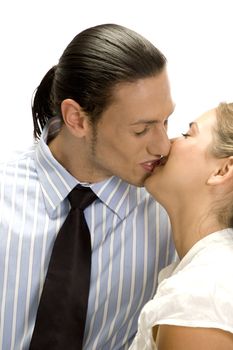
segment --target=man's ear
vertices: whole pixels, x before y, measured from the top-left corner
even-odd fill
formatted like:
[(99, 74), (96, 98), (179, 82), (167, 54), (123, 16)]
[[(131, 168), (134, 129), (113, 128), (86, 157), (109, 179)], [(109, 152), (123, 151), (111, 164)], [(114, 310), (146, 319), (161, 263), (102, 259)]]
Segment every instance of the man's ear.
[(72, 134), (79, 137), (82, 137), (86, 135), (86, 133), (88, 125), (88, 118), (87, 116), (78, 103), (72, 99), (66, 99), (62, 101), (61, 106), (61, 110), (64, 122), (67, 127)]
[(228, 181), (233, 181), (233, 156), (229, 156), (231, 157), (226, 158), (220, 165), (210, 176), (207, 181), (207, 184), (210, 185), (216, 185), (225, 183)]

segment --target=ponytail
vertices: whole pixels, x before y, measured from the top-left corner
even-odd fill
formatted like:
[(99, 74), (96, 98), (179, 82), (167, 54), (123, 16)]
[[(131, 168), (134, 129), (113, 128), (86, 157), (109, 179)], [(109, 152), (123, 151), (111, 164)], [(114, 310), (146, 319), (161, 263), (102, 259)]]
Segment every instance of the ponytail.
[(53, 66), (46, 74), (42, 80), (40, 84), (36, 90), (32, 100), (32, 113), (34, 129), (34, 135), (35, 139), (39, 139), (43, 129), (49, 119), (54, 116), (53, 101), (53, 83), (56, 67), (57, 66)]

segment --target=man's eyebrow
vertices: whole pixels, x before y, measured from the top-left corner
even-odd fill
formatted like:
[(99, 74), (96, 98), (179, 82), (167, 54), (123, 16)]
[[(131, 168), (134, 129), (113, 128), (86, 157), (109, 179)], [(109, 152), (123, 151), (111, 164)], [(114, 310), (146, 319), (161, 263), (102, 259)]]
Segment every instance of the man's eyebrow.
[[(149, 125), (159, 123), (162, 121), (158, 119), (157, 121), (156, 119), (150, 120), (140, 119), (138, 120), (137, 121), (130, 124), (132, 126), (141, 124), (145, 124)], [(168, 121), (168, 120), (174, 111), (174, 108), (173, 110), (167, 117), (164, 121)]]
[(130, 125), (134, 126), (132, 125), (146, 124), (150, 125), (151, 124), (157, 123), (160, 121), (154, 120), (139, 120), (135, 122), (130, 124)]

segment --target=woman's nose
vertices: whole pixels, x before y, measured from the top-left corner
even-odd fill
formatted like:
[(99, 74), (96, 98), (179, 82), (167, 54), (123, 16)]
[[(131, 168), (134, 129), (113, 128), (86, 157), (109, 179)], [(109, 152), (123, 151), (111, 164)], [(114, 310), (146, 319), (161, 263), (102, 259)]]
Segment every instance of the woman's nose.
[(180, 139), (180, 136), (178, 136), (170, 138), (170, 141), (171, 145), (175, 142)]
[(176, 141), (177, 137), (174, 137), (170, 139), (171, 146), (175, 141)]

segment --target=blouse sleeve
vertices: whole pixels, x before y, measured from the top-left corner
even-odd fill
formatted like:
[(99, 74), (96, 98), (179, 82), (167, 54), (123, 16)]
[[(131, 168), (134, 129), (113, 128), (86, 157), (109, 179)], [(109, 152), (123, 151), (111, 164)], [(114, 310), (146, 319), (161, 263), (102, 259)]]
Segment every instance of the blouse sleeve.
[[(163, 324), (194, 327), (218, 328), (226, 331), (233, 332), (233, 260), (231, 265), (226, 263), (222, 265), (217, 257), (214, 262), (200, 261), (196, 264), (191, 264), (182, 270), (175, 273), (170, 277), (162, 281), (159, 286), (155, 297), (148, 303), (145, 306), (141, 313), (139, 320), (139, 330), (149, 332), (154, 325)], [(226, 255), (223, 260), (226, 260)]]
[(217, 328), (233, 333), (233, 253), (219, 250), (213, 252), (208, 256), (196, 256), (186, 265), (179, 264), (171, 274), (165, 274), (164, 279), (160, 283), (156, 294), (153, 299), (144, 306), (139, 317), (138, 326), (138, 331), (130, 350), (148, 350), (156, 348), (151, 334), (153, 326), (162, 324), (192, 327)]

